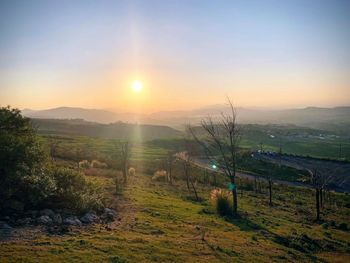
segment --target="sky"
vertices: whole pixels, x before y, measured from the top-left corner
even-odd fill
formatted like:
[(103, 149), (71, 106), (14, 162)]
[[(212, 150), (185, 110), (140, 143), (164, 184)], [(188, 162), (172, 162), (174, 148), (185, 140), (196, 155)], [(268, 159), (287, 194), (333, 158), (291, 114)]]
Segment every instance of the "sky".
[[(228, 95), (238, 107), (249, 107), (284, 108), (314, 106), (328, 107), (350, 105), (350, 1), (332, 0), (239, 1), (171, 0), (120, 1), (58, 0), (0, 0), (0, 106), (9, 105), (20, 108), (42, 109), (64, 106), (111, 109), (146, 113), (165, 110), (191, 109), (225, 102)], [(134, 80), (142, 81), (143, 89), (137, 93), (131, 87)]]

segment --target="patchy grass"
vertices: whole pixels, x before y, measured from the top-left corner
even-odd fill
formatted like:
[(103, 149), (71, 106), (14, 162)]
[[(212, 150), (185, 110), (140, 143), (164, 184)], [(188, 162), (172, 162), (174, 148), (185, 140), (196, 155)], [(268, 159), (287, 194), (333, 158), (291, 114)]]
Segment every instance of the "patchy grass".
[[(313, 261), (350, 262), (349, 247), (350, 233), (336, 227), (348, 221), (350, 213), (348, 208), (344, 208), (344, 202), (348, 202), (348, 195), (334, 195), (332, 205), (327, 205), (323, 212), (324, 224), (314, 223), (312, 196), (309, 190), (279, 186), (274, 195), (274, 207), (268, 206), (266, 193), (257, 193), (245, 191), (239, 200), (240, 217), (236, 219), (220, 217), (213, 213), (212, 208), (207, 201), (197, 203), (190, 200), (185, 184), (179, 181), (173, 186), (151, 181), (151, 175), (139, 175), (132, 178), (121, 199), (113, 194), (114, 188), (112, 178), (88, 176), (104, 185), (109, 205), (118, 208), (120, 219), (107, 227), (99, 225), (77, 229), (64, 236), (53, 236), (44, 231), (35, 234), (0, 241), (0, 262), (82, 262), (248, 262), (272, 262), (289, 261), (298, 262)], [(208, 200), (210, 188), (199, 184), (198, 191), (203, 200)]]

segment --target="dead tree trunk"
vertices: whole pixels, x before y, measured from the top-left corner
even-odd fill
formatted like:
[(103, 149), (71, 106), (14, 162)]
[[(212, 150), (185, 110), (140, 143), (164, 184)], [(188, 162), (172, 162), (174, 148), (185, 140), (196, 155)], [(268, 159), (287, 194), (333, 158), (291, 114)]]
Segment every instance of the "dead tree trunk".
[(268, 179), (269, 191), (269, 205), (272, 206), (273, 205), (272, 202), (272, 182), (271, 178)]
[(168, 154), (166, 161), (167, 175), (168, 175), (167, 179), (170, 185), (174, 184), (173, 183), (172, 167), (174, 162), (174, 156), (173, 152), (169, 151)]
[(320, 219), (320, 191), (318, 187), (316, 187), (316, 196), (315, 194), (316, 198), (316, 207), (317, 221), (321, 220)]
[(131, 144), (127, 141), (123, 141), (118, 143), (120, 144), (116, 145), (117, 150), (118, 148), (119, 153), (120, 154), (118, 154), (121, 161), (121, 169), (122, 171), (124, 184), (127, 184), (128, 168), (131, 152), (130, 145)]
[(195, 195), (196, 201), (199, 201), (199, 199), (196, 189), (192, 180), (191, 179), (190, 177), (190, 182), (194, 193)]
[(185, 167), (185, 171), (186, 183), (188, 191), (190, 192), (189, 177), (187, 169)]

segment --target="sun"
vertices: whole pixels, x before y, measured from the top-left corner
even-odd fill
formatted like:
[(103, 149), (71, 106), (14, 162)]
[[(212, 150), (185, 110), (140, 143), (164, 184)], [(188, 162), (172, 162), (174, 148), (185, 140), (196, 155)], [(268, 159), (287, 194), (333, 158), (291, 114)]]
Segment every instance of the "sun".
[(139, 92), (142, 90), (143, 86), (142, 82), (138, 80), (134, 80), (132, 84), (132, 87), (133, 91), (138, 93)]

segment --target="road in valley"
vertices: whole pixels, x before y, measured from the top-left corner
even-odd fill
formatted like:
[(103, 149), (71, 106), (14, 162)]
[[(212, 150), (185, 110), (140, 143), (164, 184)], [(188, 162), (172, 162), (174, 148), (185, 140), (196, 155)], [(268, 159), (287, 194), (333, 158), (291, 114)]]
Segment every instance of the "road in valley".
[[(330, 176), (332, 176), (331, 180), (329, 184), (329, 189), (339, 192), (350, 192), (350, 163), (341, 163), (330, 161), (326, 161), (317, 159), (303, 158), (304, 157), (284, 156), (282, 158), (272, 155), (259, 154), (254, 158), (260, 158), (270, 162), (279, 162), (283, 165), (291, 167), (298, 169), (303, 169), (311, 171), (312, 167), (316, 167), (320, 170), (327, 171)], [(191, 163), (196, 166), (214, 172), (222, 173), (224, 172), (217, 169), (213, 169), (212, 165), (208, 159), (204, 158), (195, 157), (191, 157), (190, 160)], [(312, 188), (312, 185), (306, 183), (298, 182), (294, 182), (274, 179), (273, 182), (277, 184), (298, 187)], [(251, 180), (255, 180), (255, 175), (249, 174), (247, 173), (237, 172), (237, 177), (241, 178), (245, 178)], [(186, 160), (186, 152), (180, 152), (175, 155), (179, 159)], [(259, 176), (260, 180), (267, 183), (267, 179), (263, 176)]]

